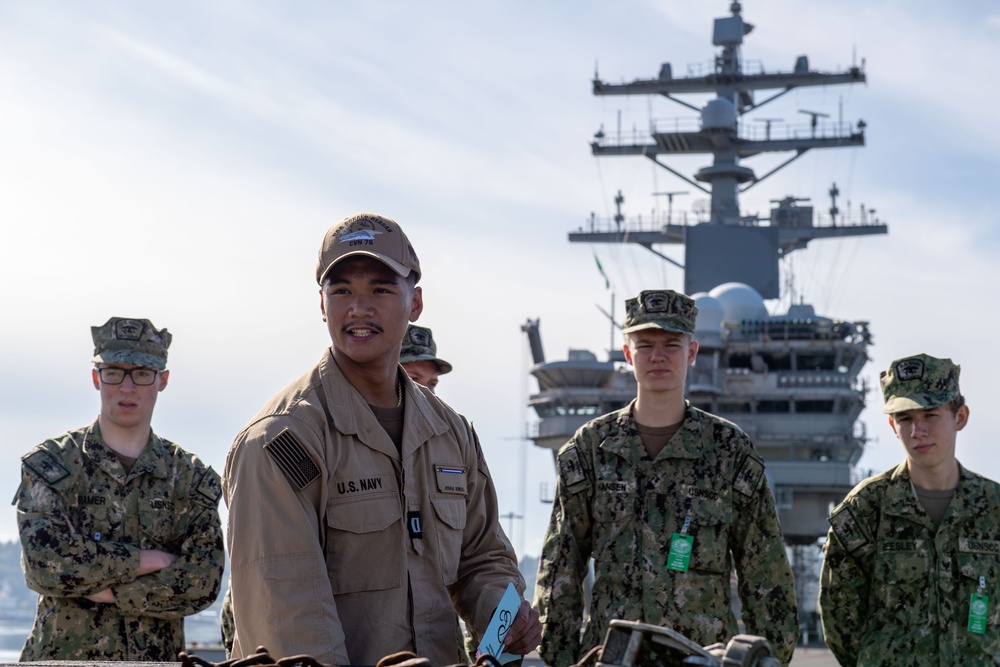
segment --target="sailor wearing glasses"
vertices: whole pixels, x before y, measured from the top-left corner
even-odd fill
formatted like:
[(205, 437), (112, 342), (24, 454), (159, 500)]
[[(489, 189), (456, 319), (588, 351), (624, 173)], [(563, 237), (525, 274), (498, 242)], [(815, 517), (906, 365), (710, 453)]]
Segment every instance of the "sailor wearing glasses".
[(22, 480), (15, 499), (26, 583), (40, 594), (35, 622), (20, 657), (21, 661), (64, 660), (175, 662), (184, 645), (183, 618), (210, 606), (217, 597), (224, 561), (223, 538), (218, 508), (221, 491), (219, 475), (197, 457), (153, 433), (150, 424), (157, 396), (168, 384), (167, 352), (172, 336), (166, 329), (157, 330), (149, 320), (114, 317), (92, 331), (95, 348), (93, 382), (101, 397), (101, 411), (95, 423), (45, 441), (22, 458)]

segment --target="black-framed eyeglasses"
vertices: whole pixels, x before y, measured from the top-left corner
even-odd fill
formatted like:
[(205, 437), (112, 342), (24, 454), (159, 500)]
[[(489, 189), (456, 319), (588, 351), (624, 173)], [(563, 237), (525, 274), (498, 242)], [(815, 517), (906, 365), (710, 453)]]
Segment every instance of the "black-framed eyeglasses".
[(139, 368), (127, 369), (112, 367), (106, 367), (96, 369), (103, 384), (116, 385), (121, 384), (126, 376), (130, 377), (134, 385), (139, 386), (148, 386), (154, 383), (158, 375), (159, 371), (146, 368)]

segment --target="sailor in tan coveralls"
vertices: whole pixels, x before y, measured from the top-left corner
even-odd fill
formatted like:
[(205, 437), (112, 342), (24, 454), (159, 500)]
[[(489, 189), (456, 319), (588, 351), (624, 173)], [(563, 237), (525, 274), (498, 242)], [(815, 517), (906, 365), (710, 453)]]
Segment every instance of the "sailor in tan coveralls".
[[(509, 583), (523, 593), (524, 585), (512, 547), (500, 527), (495, 488), (471, 423), (408, 378), (398, 363), (406, 325), (418, 317), (423, 307), (418, 257), (397, 222), (365, 212), (345, 219), (328, 230), (320, 249), (315, 279), (320, 285), (320, 309), (332, 342), (315, 367), (276, 395), (236, 437), (228, 458), (223, 487), (229, 510), (229, 540), (235, 637), (232, 657), (244, 657), (263, 644), (275, 657), (306, 653), (327, 664), (373, 665), (386, 654), (408, 649), (438, 665), (457, 663), (456, 611), (474, 633), (481, 636)], [(536, 612), (523, 600), (506, 639), (507, 652), (522, 655), (535, 648), (541, 631)]]

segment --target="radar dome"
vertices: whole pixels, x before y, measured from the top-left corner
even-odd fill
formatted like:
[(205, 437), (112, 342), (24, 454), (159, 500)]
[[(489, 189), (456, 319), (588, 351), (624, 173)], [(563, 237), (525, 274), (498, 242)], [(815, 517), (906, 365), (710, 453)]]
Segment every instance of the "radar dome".
[(762, 297), (758, 292), (748, 285), (741, 283), (732, 282), (719, 285), (710, 291), (709, 295), (717, 300), (722, 305), (724, 321), (729, 322), (739, 322), (745, 320), (763, 320), (768, 318), (768, 313)]
[(723, 305), (716, 298), (705, 292), (701, 292), (691, 295), (698, 309), (695, 328), (696, 333), (717, 333), (721, 331), (724, 313)]
[(736, 131), (737, 127), (737, 114), (735, 106), (728, 99), (722, 98), (715, 98), (705, 103), (701, 111), (701, 115), (702, 129), (711, 130), (715, 130), (719, 129)]

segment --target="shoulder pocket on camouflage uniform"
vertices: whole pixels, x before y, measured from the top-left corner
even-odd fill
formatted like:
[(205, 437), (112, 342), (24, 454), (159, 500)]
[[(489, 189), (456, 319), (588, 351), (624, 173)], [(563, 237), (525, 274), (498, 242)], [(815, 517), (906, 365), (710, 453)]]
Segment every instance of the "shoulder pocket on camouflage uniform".
[(20, 485), (12, 503), (19, 511), (31, 513), (53, 513), (66, 502), (63, 497), (68, 495), (73, 488), (74, 477), (68, 468), (59, 457), (40, 447), (22, 457), (22, 473)]
[(221, 482), (220, 477), (211, 467), (207, 467), (202, 476), (195, 484), (195, 491), (192, 495), (192, 500), (196, 503), (208, 507), (216, 507), (222, 495)]
[(857, 520), (850, 505), (842, 503), (839, 507), (835, 508), (829, 519), (832, 531), (845, 550), (856, 556), (866, 555), (874, 550), (874, 543), (866, 531)]
[(22, 458), (23, 465), (48, 486), (59, 489), (61, 483), (69, 478), (71, 474), (69, 470), (60, 459), (47, 450), (37, 448)]
[(753, 499), (764, 479), (764, 461), (750, 451), (744, 458), (740, 465), (733, 482), (733, 489), (736, 493), (734, 500), (743, 504)]
[(557, 461), (559, 476), (568, 493), (575, 494), (591, 489), (591, 484), (583, 465), (578, 446), (574, 445), (560, 452)]

